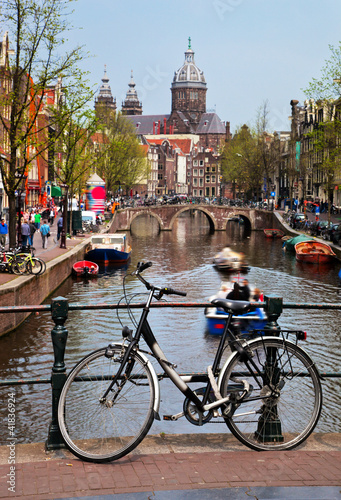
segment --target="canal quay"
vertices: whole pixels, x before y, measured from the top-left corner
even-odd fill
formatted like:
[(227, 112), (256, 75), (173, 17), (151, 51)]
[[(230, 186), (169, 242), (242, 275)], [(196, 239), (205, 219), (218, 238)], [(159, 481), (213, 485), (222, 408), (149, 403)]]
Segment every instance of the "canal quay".
[[(341, 471), (340, 414), (340, 378), (327, 378), (322, 381), (324, 400), (321, 417), (315, 432), (299, 449), (288, 452), (254, 452), (242, 446), (218, 423), (195, 428), (182, 418), (178, 422), (155, 421), (145, 442), (127, 457), (111, 464), (99, 465), (81, 463), (64, 450), (45, 453), (44, 446), (51, 417), (51, 388), (42, 384), (0, 388), (2, 401), (7, 401), (9, 391), (16, 396), (16, 425), (15, 434), (18, 489), (16, 495), (9, 495), (3, 478), (9, 473), (6, 425), (7, 412), (4, 404), (0, 409), (2, 446), (0, 450), (0, 470), (3, 479), (0, 492), (0, 498), (61, 498), (126, 493), (129, 499), (142, 492), (165, 500), (170, 490), (184, 490), (180, 498), (209, 498), (202, 496), (202, 490), (214, 498), (245, 498), (246, 491), (257, 498), (274, 498), (272, 487), (276, 487), (276, 498), (340, 498)], [(98, 278), (87, 283), (68, 277), (44, 303), (48, 304), (57, 296), (65, 297), (72, 304), (117, 303), (122, 295), (122, 281), (125, 273), (133, 270), (138, 261), (152, 261), (154, 265), (143, 274), (152, 283), (185, 291), (189, 302), (204, 302), (219, 289), (221, 281), (228, 279), (212, 267), (212, 257), (225, 246), (244, 252), (250, 267), (247, 279), (266, 293), (283, 297), (284, 303), (335, 304), (340, 302), (339, 260), (331, 266), (303, 266), (296, 262), (295, 257), (283, 252), (281, 240), (267, 240), (259, 230), (246, 234), (243, 225), (231, 221), (226, 232), (211, 232), (206, 217), (198, 212), (179, 216), (171, 231), (159, 232), (157, 221), (149, 216), (135, 219), (128, 238), (133, 250), (131, 261), (127, 267), (119, 269), (103, 268)], [(179, 309), (152, 310), (150, 322), (168, 358), (177, 363), (179, 372), (204, 371), (212, 361), (218, 340), (207, 333), (203, 309)], [(50, 311), (29, 316), (19, 328), (0, 339), (1, 379), (50, 377), (53, 360), (51, 331), (54, 326)], [(278, 321), (282, 328), (307, 330), (307, 341), (300, 343), (316, 362), (321, 372), (341, 372), (341, 337), (340, 312), (336, 310), (285, 309)], [(66, 324), (68, 335), (65, 357), (67, 371), (86, 354), (96, 348), (121, 339), (121, 326), (115, 310), (84, 311), (70, 311)], [(161, 415), (178, 413), (182, 408), (182, 398), (168, 380), (161, 381)], [(138, 281), (129, 278), (127, 285), (128, 294), (137, 294), (135, 302), (141, 302), (143, 289)], [(45, 254), (47, 260), (60, 258), (62, 250), (52, 245)], [(131, 324), (127, 314), (122, 311), (122, 324)], [(36, 252), (44, 258), (43, 249)]]

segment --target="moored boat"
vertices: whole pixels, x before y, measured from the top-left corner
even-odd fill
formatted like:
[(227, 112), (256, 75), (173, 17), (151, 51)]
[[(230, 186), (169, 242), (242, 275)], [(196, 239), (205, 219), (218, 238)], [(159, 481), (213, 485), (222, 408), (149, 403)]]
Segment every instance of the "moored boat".
[(283, 249), (289, 252), (295, 252), (295, 245), (300, 242), (306, 241), (310, 241), (313, 239), (312, 238), (306, 235), (302, 234), (299, 235), (291, 238), (286, 239), (283, 244)]
[(225, 247), (222, 251), (215, 255), (213, 259), (213, 264), (215, 268), (221, 271), (230, 272), (235, 272), (239, 271), (242, 272), (246, 272), (250, 269), (247, 263), (246, 263), (244, 254), (242, 253), (232, 251), (230, 247)]
[(130, 259), (132, 249), (128, 243), (127, 244), (126, 234), (120, 233), (115, 233), (111, 234), (100, 234), (92, 236), (89, 248), (86, 254), (86, 258), (93, 261), (107, 265), (108, 264), (113, 264), (117, 265), (124, 264)]
[(332, 249), (328, 244), (314, 240), (309, 240), (300, 242), (295, 245), (296, 257), (297, 261), (313, 263), (313, 264), (326, 263), (332, 261), (336, 256)]
[(97, 276), (99, 271), (99, 266), (94, 262), (86, 260), (76, 262), (73, 266), (72, 271), (75, 276), (81, 276), (88, 277)]
[(264, 233), (267, 238), (281, 238), (284, 236), (284, 232), (282, 230), (278, 229), (264, 229)]

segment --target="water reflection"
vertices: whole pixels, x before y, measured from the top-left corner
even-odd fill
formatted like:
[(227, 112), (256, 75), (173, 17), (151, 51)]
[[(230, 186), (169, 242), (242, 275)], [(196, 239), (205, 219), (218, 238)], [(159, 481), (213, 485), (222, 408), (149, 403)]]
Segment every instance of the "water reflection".
[[(207, 218), (198, 212), (187, 212), (177, 219), (171, 232), (159, 232), (158, 222), (153, 217), (140, 217), (135, 220), (128, 238), (133, 250), (131, 260), (125, 268), (101, 267), (99, 277), (85, 282), (71, 278), (64, 282), (54, 295), (67, 297), (70, 302), (91, 303), (118, 302), (122, 295), (123, 276), (134, 269), (138, 261), (153, 261), (153, 266), (145, 272), (147, 280), (159, 286), (170, 286), (188, 292), (187, 301), (202, 302), (215, 292), (226, 277), (212, 267), (212, 257), (226, 245), (245, 253), (250, 266), (249, 281), (268, 293), (283, 297), (285, 302), (338, 302), (339, 266), (320, 267), (299, 265), (293, 255), (283, 252), (281, 240), (266, 239), (262, 232), (246, 234), (243, 225), (230, 222), (226, 232), (211, 233)], [(154, 309), (150, 315), (150, 322), (168, 358), (178, 365), (181, 372), (204, 371), (212, 361), (219, 339), (207, 334), (203, 310), (187, 309)], [(53, 351), (50, 336), (54, 325), (48, 312), (30, 317), (16, 332), (0, 339), (0, 365), (2, 378), (33, 377), (49, 377), (53, 360)], [(300, 328), (308, 331), (308, 341), (303, 345), (318, 363), (321, 372), (340, 371), (341, 332), (339, 311), (318, 311), (285, 309), (280, 319), (282, 328)], [(95, 311), (70, 311), (67, 326), (69, 333), (66, 352), (66, 365), (68, 369), (85, 354), (110, 342), (121, 340), (121, 324), (115, 310)], [(51, 396), (49, 386), (33, 385), (15, 388), (18, 404), (16, 436), (20, 442), (45, 441), (51, 413)], [(324, 407), (318, 430), (328, 431), (339, 430), (339, 399), (341, 380), (324, 381)], [(151, 432), (216, 432), (224, 429), (216, 423), (194, 429), (187, 421), (182, 419), (175, 424), (171, 422), (155, 422)], [(161, 381), (162, 400), (160, 414), (178, 413), (182, 408), (182, 397), (169, 381)], [(127, 278), (127, 291), (138, 303), (144, 300), (140, 293), (146, 291), (138, 280)], [(120, 311), (121, 322), (131, 327), (132, 321), (127, 312)], [(1, 407), (0, 415), (4, 430), (6, 410)], [(8, 388), (1, 388), (1, 396), (5, 401)], [(139, 316), (139, 311), (134, 309), (134, 315)], [(6, 436), (3, 429), (1, 435)]]

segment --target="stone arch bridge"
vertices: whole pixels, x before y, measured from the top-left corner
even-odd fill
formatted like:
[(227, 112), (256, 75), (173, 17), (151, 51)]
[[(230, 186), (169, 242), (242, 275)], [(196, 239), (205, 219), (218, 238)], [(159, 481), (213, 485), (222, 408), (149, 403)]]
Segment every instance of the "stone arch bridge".
[(110, 227), (109, 232), (114, 232), (118, 230), (130, 231), (132, 222), (141, 215), (148, 215), (154, 217), (158, 222), (160, 231), (171, 231), (177, 217), (181, 214), (188, 211), (200, 211), (207, 217), (212, 231), (225, 231), (228, 222), (231, 217), (238, 216), (243, 219), (246, 229), (251, 230), (262, 230), (266, 228), (277, 227), (278, 222), (271, 211), (267, 211), (255, 209), (199, 204), (197, 205), (166, 205), (147, 207), (128, 208), (116, 211)]

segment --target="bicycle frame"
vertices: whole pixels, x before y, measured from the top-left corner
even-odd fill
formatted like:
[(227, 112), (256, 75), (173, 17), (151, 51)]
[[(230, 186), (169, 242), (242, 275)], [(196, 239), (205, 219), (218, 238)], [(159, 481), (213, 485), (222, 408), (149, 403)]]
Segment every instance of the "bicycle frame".
[[(142, 336), (150, 349), (153, 355), (175, 386), (193, 403), (201, 413), (215, 409), (222, 406), (230, 401), (230, 395), (224, 398), (208, 403), (209, 394), (212, 387), (210, 380), (208, 380), (203, 398), (201, 401), (175, 369), (176, 366), (169, 362), (157, 341), (147, 320), (150, 309), (150, 305), (155, 292), (155, 288), (151, 287), (146, 305), (143, 308), (136, 332), (125, 352), (120, 368), (101, 399), (104, 402), (111, 389), (120, 378), (127, 364), (130, 354), (133, 349), (137, 348), (139, 341)], [(230, 337), (232, 343), (242, 355), (246, 366), (255, 379), (259, 386), (259, 383), (249, 366), (249, 362), (259, 376), (260, 374), (258, 367), (248, 355), (246, 351), (230, 329), (229, 327), (232, 319), (232, 313), (230, 313), (226, 322), (226, 324), (217, 349), (212, 367), (212, 372), (215, 375), (220, 363), (227, 337)], [(133, 367), (131, 365), (126, 369), (126, 373), (130, 374)]]

